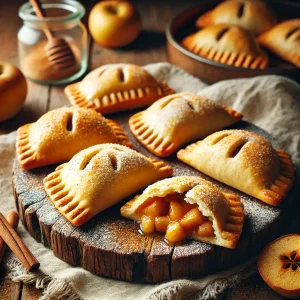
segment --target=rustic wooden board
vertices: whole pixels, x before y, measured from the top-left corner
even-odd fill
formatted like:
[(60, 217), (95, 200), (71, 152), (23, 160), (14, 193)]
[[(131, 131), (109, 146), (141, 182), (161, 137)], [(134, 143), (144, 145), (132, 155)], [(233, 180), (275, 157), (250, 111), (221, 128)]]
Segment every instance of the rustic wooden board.
[[(192, 240), (187, 240), (174, 246), (169, 246), (160, 234), (142, 235), (138, 232), (139, 224), (120, 216), (119, 209), (128, 199), (103, 212), (84, 225), (78, 228), (72, 226), (56, 209), (49, 199), (44, 190), (42, 181), (45, 176), (54, 170), (55, 166), (47, 167), (29, 171), (22, 170), (16, 159), (13, 168), (13, 181), (16, 205), (23, 223), (31, 235), (37, 240), (53, 250), (54, 254), (71, 265), (81, 266), (95, 274), (130, 281), (155, 283), (180, 278), (189, 278), (211, 273), (228, 268), (244, 260), (248, 257), (256, 253), (269, 241), (280, 234), (280, 225), (289, 211), (288, 207), (292, 199), (293, 189), (282, 207), (272, 207), (212, 179), (177, 160), (174, 155), (164, 160), (174, 167), (174, 175), (196, 175), (209, 180), (219, 186), (223, 191), (236, 193), (240, 195), (245, 207), (245, 221), (242, 235), (236, 249), (228, 249), (207, 244)], [(110, 116), (121, 125), (128, 134), (136, 150), (148, 156), (153, 156), (136, 141), (129, 131), (128, 119), (134, 112), (129, 112)], [(276, 141), (268, 134), (261, 129), (246, 122), (240, 122), (233, 127), (256, 132), (270, 139), (275, 147), (279, 147)]]

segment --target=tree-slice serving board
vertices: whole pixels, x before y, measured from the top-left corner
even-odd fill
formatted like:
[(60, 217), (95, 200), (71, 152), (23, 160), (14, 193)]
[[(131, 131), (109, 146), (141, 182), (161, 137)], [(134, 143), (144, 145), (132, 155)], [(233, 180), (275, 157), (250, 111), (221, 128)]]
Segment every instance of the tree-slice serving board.
[[(187, 240), (172, 246), (165, 242), (163, 236), (158, 234), (142, 235), (139, 231), (139, 224), (133, 221), (120, 216), (120, 208), (128, 199), (117, 205), (99, 214), (84, 225), (77, 228), (71, 225), (56, 209), (46, 194), (43, 187), (43, 178), (54, 170), (56, 166), (45, 167), (27, 171), (23, 170), (19, 165), (16, 158), (13, 168), (13, 183), (17, 208), (20, 214), (20, 218), (28, 231), (36, 240), (51, 248), (57, 257), (74, 266), (81, 266), (94, 274), (130, 281), (156, 283), (173, 279), (198, 277), (231, 267), (243, 261), (257, 252), (268, 242), (279, 235), (280, 226), (287, 215), (294, 191), (290, 191), (288, 198), (281, 207), (272, 207), (236, 190), (216, 181), (179, 161), (174, 155), (163, 160), (173, 166), (174, 175), (194, 175), (202, 177), (214, 183), (224, 191), (240, 195), (245, 208), (245, 220), (242, 235), (236, 249), (228, 249), (191, 240)], [(148, 156), (153, 156), (135, 140), (129, 129), (128, 119), (134, 112), (117, 114), (110, 117), (119, 123), (128, 134), (136, 150)], [(246, 122), (241, 122), (231, 127), (256, 132), (270, 139), (275, 148), (279, 148), (278, 144), (271, 136), (261, 129)]]

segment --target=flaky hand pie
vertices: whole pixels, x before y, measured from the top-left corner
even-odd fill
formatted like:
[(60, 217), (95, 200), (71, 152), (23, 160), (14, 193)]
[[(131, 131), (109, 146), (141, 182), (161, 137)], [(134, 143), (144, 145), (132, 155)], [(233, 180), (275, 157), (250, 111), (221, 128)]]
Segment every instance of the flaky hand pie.
[(138, 140), (143, 145), (154, 154), (158, 156), (167, 156), (173, 153), (182, 146), (194, 140), (205, 137), (214, 132), (237, 122), (242, 119), (242, 115), (231, 109), (217, 104), (209, 99), (190, 93), (181, 93), (164, 97), (153, 104), (147, 109), (132, 116), (129, 121), (130, 128), (133, 134)]
[(102, 144), (93, 146), (80, 152), (72, 158), (69, 162), (62, 165), (44, 179), (44, 187), (51, 200), (58, 210), (64, 216), (75, 226), (80, 226), (97, 214), (138, 191), (148, 185), (156, 181), (172, 175), (172, 168), (163, 162), (148, 158), (141, 154), (124, 146), (113, 144)]
[(232, 66), (248, 68), (258, 68), (263, 69), (267, 67), (268, 63), (268, 57), (260, 48), (253, 36), (244, 29), (236, 25), (217, 24), (204, 28), (182, 40), (182, 44), (184, 48), (202, 57)]
[(177, 157), (184, 162), (209, 176), (250, 195), (262, 201), (275, 206), (279, 205), (284, 199), (292, 185), (294, 178), (294, 170), (291, 158), (284, 150), (275, 150), (268, 140), (257, 134), (242, 130), (224, 130), (213, 134), (201, 141), (197, 142), (178, 152)]
[(17, 136), (17, 142), (16, 147), (19, 162), (23, 169), (30, 169), (67, 161), (71, 159), (75, 154), (84, 149), (94, 145), (106, 143), (114, 143), (124, 145), (132, 148), (132, 144), (123, 130), (116, 122), (107, 119), (92, 109), (66, 107), (62, 107), (48, 112), (34, 123), (24, 125), (18, 129)]
[(229, 0), (221, 3), (212, 10), (199, 17), (196, 22), (196, 27), (206, 27), (211, 25), (220, 24), (231, 24), (238, 25), (242, 27), (250, 32), (254, 35), (258, 35), (270, 29), (277, 24), (277, 20), (275, 15), (270, 9), (267, 4), (262, 1), (256, 0), (248, 1), (250, 0)]
[(300, 18), (286, 21), (281, 23), (258, 37), (258, 40), (260, 44), (272, 52), (276, 55), (300, 68)]
[(132, 148), (132, 144), (120, 126), (113, 121), (105, 118), (100, 114), (91, 109), (78, 109), (70, 107), (63, 107), (49, 112), (42, 116), (37, 122), (25, 125), (19, 128), (17, 132), (17, 136), (16, 149), (20, 165), (25, 169), (30, 169), (43, 166), (70, 160), (78, 152), (93, 145), (105, 143), (115, 143), (127, 146)]
[(80, 82), (69, 85), (65, 88), (65, 93), (73, 106), (92, 108), (101, 113), (106, 114), (146, 106), (167, 95), (175, 93), (175, 91), (170, 88), (163, 82), (159, 82), (143, 68), (139, 66), (131, 64), (113, 64), (109, 65), (105, 65), (96, 69), (91, 72)]
[(188, 237), (213, 244), (229, 248), (235, 247), (242, 231), (244, 216), (243, 206), (238, 196), (224, 193), (211, 183), (205, 180), (195, 176), (178, 176), (157, 182), (146, 188), (142, 194), (137, 196), (126, 204), (121, 209), (121, 215), (140, 222), (143, 233), (151, 233), (155, 231), (166, 233), (166, 239), (171, 242), (177, 242), (183, 240)]

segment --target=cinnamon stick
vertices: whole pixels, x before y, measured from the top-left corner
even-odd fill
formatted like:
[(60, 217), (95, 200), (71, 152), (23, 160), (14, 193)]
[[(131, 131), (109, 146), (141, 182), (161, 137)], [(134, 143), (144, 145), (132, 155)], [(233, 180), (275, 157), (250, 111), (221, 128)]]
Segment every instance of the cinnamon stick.
[[(15, 211), (10, 211), (7, 216), (7, 218), (6, 218), (8, 222), (12, 227), (15, 231), (17, 229), (19, 220), (19, 216), (17, 212)], [(6, 248), (6, 244), (2, 238), (0, 236), (0, 263), (1, 263), (5, 253)]]
[(0, 235), (5, 242), (10, 248), (18, 258), (24, 266), (28, 273), (29, 272), (34, 271), (38, 269), (40, 265), (39, 261), (33, 255), (17, 233), (8, 222), (0, 212)]

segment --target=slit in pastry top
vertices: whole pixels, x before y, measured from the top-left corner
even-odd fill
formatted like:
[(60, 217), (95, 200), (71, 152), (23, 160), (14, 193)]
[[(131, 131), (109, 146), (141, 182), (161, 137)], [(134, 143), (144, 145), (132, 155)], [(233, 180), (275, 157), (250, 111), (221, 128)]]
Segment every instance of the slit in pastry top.
[(125, 204), (121, 209), (121, 215), (139, 222), (144, 233), (149, 234), (155, 232), (160, 232), (164, 234), (167, 241), (172, 243), (182, 241), (188, 237), (205, 242), (229, 248), (235, 248), (242, 230), (244, 219), (244, 213), (243, 206), (238, 196), (224, 193), (211, 183), (198, 177), (192, 176), (178, 176), (157, 182), (146, 188), (144, 192)]
[(144, 188), (146, 186), (156, 181), (172, 175), (172, 168), (163, 162), (149, 158), (127, 147), (115, 144), (100, 144), (83, 150), (74, 156), (69, 162), (62, 165), (44, 179), (44, 187), (50, 199), (62, 215), (66, 217), (73, 225), (78, 226), (82, 225), (102, 211)]
[(83, 107), (92, 108), (103, 114), (107, 114), (149, 105), (158, 99), (167, 95), (176, 93), (164, 83), (158, 81), (143, 68), (139, 66), (131, 64), (111, 64), (99, 67), (91, 72), (80, 82), (69, 85), (65, 88), (65, 93), (73, 106), (78, 107)]
[(155, 155), (160, 156), (167, 156), (173, 153), (179, 148), (192, 141), (205, 137), (210, 134), (233, 124), (241, 120), (243, 115), (227, 107), (218, 104), (204, 97), (189, 93), (180, 93), (164, 97), (157, 101), (147, 109), (132, 116), (129, 121), (130, 129), (139, 142)]
[(240, 3), (240, 7), (238, 9), (237, 16), (238, 18), (242, 18), (244, 14), (245, 8), (245, 3)]
[(209, 176), (218, 180), (243, 192), (271, 205), (277, 206), (284, 200), (293, 183), (294, 177), (294, 167), (290, 156), (285, 151), (274, 149), (271, 143), (263, 137), (254, 133), (242, 130), (225, 130), (212, 134), (203, 140), (190, 145), (177, 153), (177, 157), (184, 162)]
[(100, 114), (91, 109), (66, 107), (62, 107), (48, 112), (39, 119), (35, 123), (27, 124), (19, 128), (17, 132), (17, 138), (16, 149), (19, 162), (24, 169), (29, 169), (62, 162), (69, 160), (78, 152), (93, 145), (105, 143), (114, 143), (124, 145), (132, 148), (132, 144), (123, 130), (118, 124), (111, 120), (105, 118)]

